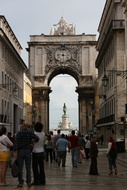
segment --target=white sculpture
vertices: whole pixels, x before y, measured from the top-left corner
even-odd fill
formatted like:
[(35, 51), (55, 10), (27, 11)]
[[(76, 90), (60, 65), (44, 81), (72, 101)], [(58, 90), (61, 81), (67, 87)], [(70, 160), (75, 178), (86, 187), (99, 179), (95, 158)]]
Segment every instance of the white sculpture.
[(75, 30), (75, 26), (74, 28), (73, 24), (68, 24), (64, 18), (62, 16), (60, 20), (61, 21), (57, 22), (59, 23), (52, 26), (58, 26), (58, 28), (56, 28), (52, 27), (50, 33), (50, 35), (75, 35), (76, 34)]

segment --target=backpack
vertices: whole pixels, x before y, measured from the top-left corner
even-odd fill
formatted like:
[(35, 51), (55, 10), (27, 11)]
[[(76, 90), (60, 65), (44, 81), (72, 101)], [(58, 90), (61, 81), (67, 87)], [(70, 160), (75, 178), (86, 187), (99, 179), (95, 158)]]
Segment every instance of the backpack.
[(19, 163), (17, 159), (13, 162), (11, 169), (12, 176), (15, 177), (13, 178), (19, 177)]

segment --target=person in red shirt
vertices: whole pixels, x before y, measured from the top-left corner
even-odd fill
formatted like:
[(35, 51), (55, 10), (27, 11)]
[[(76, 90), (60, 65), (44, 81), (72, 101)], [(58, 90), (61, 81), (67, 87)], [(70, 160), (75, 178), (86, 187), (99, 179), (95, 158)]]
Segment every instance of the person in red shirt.
[(78, 136), (75, 135), (75, 130), (72, 130), (71, 135), (72, 133), (72, 135), (68, 137), (68, 140), (70, 144), (69, 149), (69, 153), (71, 149), (71, 156), (72, 162), (72, 166), (77, 168), (78, 158), (78, 153), (79, 141)]

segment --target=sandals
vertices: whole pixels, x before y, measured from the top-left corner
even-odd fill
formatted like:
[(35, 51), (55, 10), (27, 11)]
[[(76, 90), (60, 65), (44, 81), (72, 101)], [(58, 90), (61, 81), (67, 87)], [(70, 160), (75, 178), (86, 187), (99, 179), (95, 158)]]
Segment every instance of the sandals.
[[(110, 171), (109, 175), (112, 175), (113, 173), (114, 172)], [(115, 169), (115, 175), (117, 175), (117, 169)]]
[(115, 175), (117, 175), (117, 169), (115, 169)]
[(113, 173), (114, 172), (110, 171), (109, 175), (112, 175)]

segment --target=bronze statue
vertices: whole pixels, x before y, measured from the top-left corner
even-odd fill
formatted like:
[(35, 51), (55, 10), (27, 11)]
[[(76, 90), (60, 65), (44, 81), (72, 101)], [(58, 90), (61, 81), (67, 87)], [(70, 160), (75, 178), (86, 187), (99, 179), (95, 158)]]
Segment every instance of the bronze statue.
[(66, 115), (67, 108), (65, 102), (63, 108), (64, 115)]

